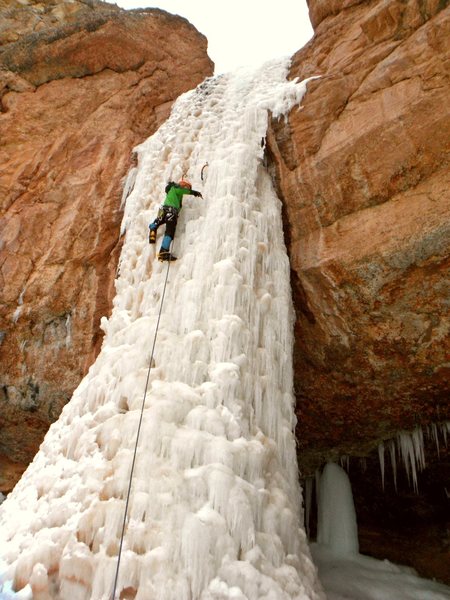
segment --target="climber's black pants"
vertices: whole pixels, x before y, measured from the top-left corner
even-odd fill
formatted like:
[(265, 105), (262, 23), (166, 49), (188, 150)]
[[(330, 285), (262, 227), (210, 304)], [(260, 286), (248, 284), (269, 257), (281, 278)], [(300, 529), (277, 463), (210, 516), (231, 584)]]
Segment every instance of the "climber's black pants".
[(178, 212), (176, 208), (169, 206), (162, 206), (159, 210), (156, 218), (153, 223), (149, 226), (151, 230), (157, 231), (160, 225), (164, 224), (166, 225), (165, 234), (166, 235), (173, 239), (175, 235), (178, 217)]

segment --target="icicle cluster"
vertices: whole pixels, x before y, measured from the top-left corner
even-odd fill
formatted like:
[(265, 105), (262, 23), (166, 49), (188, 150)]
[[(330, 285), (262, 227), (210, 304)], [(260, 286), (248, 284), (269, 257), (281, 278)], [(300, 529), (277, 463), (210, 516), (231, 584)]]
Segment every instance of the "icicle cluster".
[[(399, 432), (396, 438), (379, 444), (378, 449), (379, 458), (383, 490), (385, 485), (385, 451), (387, 447), (389, 454), (392, 473), (395, 489), (397, 489), (397, 456), (400, 457), (401, 463), (405, 470), (409, 484), (412, 485), (414, 490), (418, 493), (418, 473), (424, 469), (426, 465), (425, 457), (424, 438), (424, 432), (421, 427), (417, 427), (413, 432)], [(450, 431), (450, 422), (446, 422), (439, 424), (432, 424), (426, 428), (426, 433), (428, 438), (432, 438), (436, 445), (438, 456), (440, 451), (440, 433), (444, 443), (447, 447), (447, 436)]]
[[(418, 427), (412, 432), (399, 432), (395, 438), (382, 442), (378, 446), (378, 455), (380, 467), (382, 487), (385, 488), (386, 454), (388, 452), (395, 490), (397, 490), (397, 477), (399, 464), (404, 468), (408, 482), (417, 494), (419, 490), (418, 481), (418, 475), (426, 466), (424, 441), (426, 437), (435, 443), (438, 457), (442, 443), (447, 447), (450, 430), (450, 421), (437, 424), (433, 423), (424, 429)], [(305, 527), (309, 539), (310, 536), (310, 522), (312, 505), (314, 493), (317, 502), (319, 502), (319, 494), (321, 474), (318, 469), (314, 477), (307, 478), (304, 483), (305, 491)], [(340, 458), (341, 467), (350, 472), (350, 457), (346, 455)], [(359, 468), (364, 472), (367, 466), (365, 458), (358, 458)], [(446, 490), (447, 496), (450, 493)]]
[[(48, 434), (36, 458), (1, 509), (0, 549), (4, 563), (2, 577), (24, 596), (32, 587), (34, 599), (107, 600), (111, 596), (133, 448), (167, 267), (155, 260), (155, 250), (147, 244), (148, 224), (155, 217), (166, 182), (186, 175), (205, 199), (186, 198), (179, 222), (173, 251), (181, 257), (170, 271), (147, 394), (117, 592), (137, 600), (288, 599), (306, 600), (322, 597), (300, 523), (301, 501), (295, 453), (292, 377), (292, 311), (288, 261), (283, 240), (280, 205), (262, 162), (268, 114), (281, 115), (300, 101), (306, 85), (285, 81), (288, 63), (276, 61), (253, 73), (245, 70), (213, 79), (178, 100), (168, 121), (154, 136), (138, 147), (139, 165), (127, 181), (123, 232), (127, 233), (120, 262), (112, 317), (101, 322), (106, 335), (99, 357)], [(199, 172), (208, 161), (204, 185)]]

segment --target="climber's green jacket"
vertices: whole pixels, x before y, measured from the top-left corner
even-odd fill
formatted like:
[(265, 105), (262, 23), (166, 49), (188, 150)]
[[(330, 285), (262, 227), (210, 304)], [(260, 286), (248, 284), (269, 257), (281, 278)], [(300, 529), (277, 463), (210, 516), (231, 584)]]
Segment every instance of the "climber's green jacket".
[(182, 201), (183, 195), (201, 196), (200, 192), (172, 183), (172, 185), (169, 184), (166, 188), (166, 197), (163, 206), (169, 206), (173, 207), (179, 211), (180, 211), (182, 206)]

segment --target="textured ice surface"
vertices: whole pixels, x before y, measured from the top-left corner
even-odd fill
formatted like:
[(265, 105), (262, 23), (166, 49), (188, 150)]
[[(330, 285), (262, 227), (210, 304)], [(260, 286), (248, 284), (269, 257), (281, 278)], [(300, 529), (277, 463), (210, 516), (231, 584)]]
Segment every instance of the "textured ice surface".
[[(254, 72), (245, 70), (209, 80), (177, 101), (169, 119), (159, 131), (136, 149), (140, 160), (124, 186), (125, 209), (122, 228), (126, 235), (116, 281), (116, 295), (111, 318), (102, 320), (105, 337), (100, 355), (49, 432), (34, 460), (0, 510), (0, 547), (3, 579), (26, 595), (32, 586), (34, 599), (106, 600), (111, 597), (131, 461), (150, 356), (167, 267), (155, 260), (155, 249), (147, 243), (148, 223), (154, 218), (167, 181), (186, 175), (205, 198), (185, 197), (173, 251), (182, 258), (171, 266), (144, 412), (117, 591), (137, 600), (205, 600), (234, 599), (263, 600), (314, 599), (322, 597), (303, 531), (295, 447), (292, 378), (292, 310), (288, 260), (283, 240), (280, 205), (262, 161), (269, 108), (276, 117), (300, 102), (306, 85), (286, 81), (287, 62), (275, 61)], [(203, 184), (200, 178), (201, 168), (208, 161)]]

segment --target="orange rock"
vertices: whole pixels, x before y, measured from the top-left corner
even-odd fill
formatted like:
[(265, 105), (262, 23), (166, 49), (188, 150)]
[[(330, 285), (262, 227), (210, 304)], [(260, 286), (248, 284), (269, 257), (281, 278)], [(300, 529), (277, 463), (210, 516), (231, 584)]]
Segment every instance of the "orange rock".
[[(100, 317), (110, 312), (116, 268), (120, 249), (119, 229), (121, 217), (122, 180), (132, 164), (132, 149), (157, 129), (167, 116), (173, 100), (212, 74), (213, 66), (206, 52), (206, 39), (185, 20), (155, 9), (129, 13), (102, 3), (93, 3), (95, 10), (84, 4), (73, 16), (74, 4), (68, 14), (65, 3), (51, 2), (45, 8), (57, 7), (64, 24), (22, 37), (18, 42), (0, 47), (0, 103), (0, 229), (2, 233), (0, 249), (0, 315), (1, 387), (0, 459), (7, 468), (4, 491), (8, 491), (19, 469), (7, 467), (12, 461), (25, 467), (34, 455), (50, 423), (55, 419), (94, 359), (101, 343)], [(38, 4), (30, 2), (25, 11), (41, 10)]]
[(311, 472), (325, 460), (347, 454), (361, 456), (398, 431), (450, 418), (448, 365), (449, 357), (449, 294), (450, 206), (448, 199), (450, 127), (449, 80), (448, 69), (450, 38), (448, 11), (438, 2), (415, 3), (394, 1), (328, 2), (310, 0), (310, 11), (317, 30), (314, 39), (293, 57), (291, 77), (321, 76), (309, 84), (302, 111), (293, 110), (287, 122), (273, 122), (269, 143), (280, 194), (283, 199), (287, 241), (290, 253), (296, 310), (295, 383), (298, 401), (300, 462), (303, 473)]

